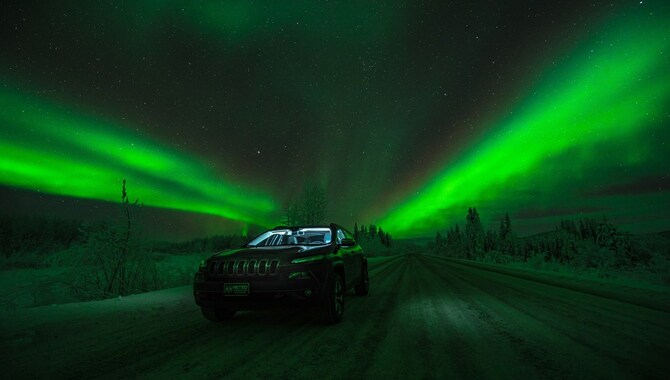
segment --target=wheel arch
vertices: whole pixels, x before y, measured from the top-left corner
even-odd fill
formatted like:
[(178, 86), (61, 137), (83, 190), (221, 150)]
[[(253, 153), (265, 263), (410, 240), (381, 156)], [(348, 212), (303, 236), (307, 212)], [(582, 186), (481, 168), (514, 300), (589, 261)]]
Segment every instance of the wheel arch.
[(331, 272), (339, 274), (341, 277), (344, 285), (346, 288), (346, 271), (343, 263), (335, 263), (333, 266), (333, 271)]

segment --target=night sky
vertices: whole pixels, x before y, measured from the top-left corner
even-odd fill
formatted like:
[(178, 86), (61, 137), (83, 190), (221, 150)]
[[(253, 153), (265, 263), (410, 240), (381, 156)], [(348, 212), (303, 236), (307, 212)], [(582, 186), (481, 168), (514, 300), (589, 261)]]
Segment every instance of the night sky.
[(486, 226), (494, 229), (506, 211), (519, 235), (526, 235), (554, 228), (560, 219), (605, 216), (631, 233), (670, 230), (670, 8), (667, 1), (567, 2), (330, 1), (123, 1), (3, 2), (0, 6), (0, 153), (1, 213), (44, 214), (95, 218), (104, 216), (120, 198), (121, 180), (127, 178), (130, 197), (142, 201), (154, 232), (172, 238), (244, 231), (278, 224), (282, 205), (312, 183), (326, 188), (329, 220), (352, 227), (354, 222), (377, 223), (397, 237), (429, 236), (456, 223), (463, 225), (468, 207), (477, 207)]

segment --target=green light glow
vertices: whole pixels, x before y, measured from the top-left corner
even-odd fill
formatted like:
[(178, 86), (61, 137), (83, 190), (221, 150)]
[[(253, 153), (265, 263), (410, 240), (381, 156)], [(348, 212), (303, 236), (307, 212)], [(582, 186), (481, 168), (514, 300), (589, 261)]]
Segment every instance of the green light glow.
[(0, 93), (0, 118), (3, 134), (0, 144), (0, 184), (55, 194), (108, 201), (119, 201), (122, 178), (128, 179), (130, 194), (150, 206), (217, 215), (228, 219), (267, 225), (273, 224), (276, 206), (269, 197), (246, 189), (217, 177), (212, 169), (197, 160), (129, 131), (122, 126), (84, 115), (78, 115), (42, 100), (28, 97), (3, 89)]
[[(546, 190), (559, 195), (561, 190), (548, 186), (560, 185), (563, 173), (545, 173), (546, 165), (555, 166), (554, 157), (561, 156), (560, 166), (567, 172), (581, 171), (581, 175), (589, 172), (589, 166), (600, 159), (596, 153), (658, 126), (664, 115), (670, 90), (670, 72), (665, 54), (670, 43), (670, 23), (653, 17), (616, 23), (615, 27), (605, 28), (596, 41), (590, 41), (577, 49), (556, 69), (547, 70), (526, 100), (517, 105), (511, 116), (493, 126), (484, 139), (471, 147), (463, 156), (441, 168), (435, 176), (412, 196), (378, 220), (378, 224), (400, 236), (428, 232), (449, 224), (461, 221), (468, 206), (499, 202), (509, 204), (511, 191), (522, 189)], [(628, 158), (623, 151), (620, 160), (610, 165), (625, 164), (626, 159), (635, 160), (635, 154)], [(581, 149), (589, 154), (566, 156), (566, 152)], [(644, 152), (645, 147), (632, 147), (639, 152)]]

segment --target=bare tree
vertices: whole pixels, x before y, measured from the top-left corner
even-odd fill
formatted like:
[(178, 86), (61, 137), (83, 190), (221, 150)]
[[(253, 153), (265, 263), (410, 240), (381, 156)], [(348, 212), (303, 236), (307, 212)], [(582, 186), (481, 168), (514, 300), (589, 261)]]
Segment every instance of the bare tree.
[(139, 224), (134, 214), (141, 206), (138, 201), (130, 203), (126, 189), (126, 183), (124, 179), (122, 189), (121, 207), (122, 215), (122, 220), (103, 224), (86, 232), (85, 241), (82, 247), (82, 252), (75, 269), (75, 280), (73, 284), (73, 289), (83, 299), (96, 299), (119, 295), (123, 295), (159, 289), (160, 283), (156, 263), (152, 258), (139, 230)]
[(315, 184), (310, 186), (305, 185), (303, 192), (298, 198), (287, 201), (283, 208), (281, 223), (288, 226), (299, 225), (312, 225), (324, 222), (326, 214), (326, 199), (325, 190), (320, 186)]
[(301, 218), (301, 212), (298, 203), (293, 199), (291, 199), (285, 203), (283, 209), (281, 224), (288, 226), (298, 225)]

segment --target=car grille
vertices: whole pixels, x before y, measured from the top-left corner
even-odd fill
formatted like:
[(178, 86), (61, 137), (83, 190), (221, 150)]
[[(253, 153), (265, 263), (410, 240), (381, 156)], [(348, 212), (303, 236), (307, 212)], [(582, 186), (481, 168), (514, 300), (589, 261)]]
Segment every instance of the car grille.
[(249, 260), (236, 260), (214, 261), (210, 262), (208, 268), (209, 275), (226, 277), (239, 276), (273, 276), (277, 275), (279, 266), (279, 259), (251, 259)]

